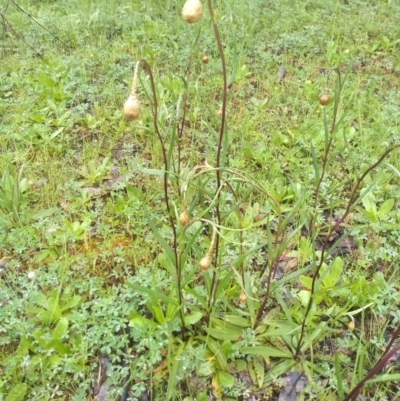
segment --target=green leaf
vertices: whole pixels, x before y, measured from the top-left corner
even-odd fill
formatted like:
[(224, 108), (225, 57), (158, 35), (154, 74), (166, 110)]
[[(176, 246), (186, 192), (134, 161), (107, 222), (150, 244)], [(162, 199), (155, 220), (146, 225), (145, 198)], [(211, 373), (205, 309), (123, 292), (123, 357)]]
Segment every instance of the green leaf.
[(201, 377), (207, 377), (211, 375), (215, 372), (215, 364), (213, 360), (201, 363), (196, 372)]
[(311, 289), (312, 285), (312, 278), (307, 276), (303, 276), (303, 275), (299, 277), (300, 284), (301, 283), (305, 288), (310, 289)]
[(248, 319), (242, 317), (237, 315), (225, 315), (223, 318), (225, 321), (241, 327), (249, 327), (250, 324)]
[(227, 360), (225, 356), (222, 352), (221, 349), (221, 345), (210, 337), (206, 337), (206, 343), (208, 347), (214, 355), (218, 361), (219, 365), (222, 370), (227, 370), (228, 368), (228, 364)]
[(233, 351), (232, 341), (225, 341), (221, 346), (221, 351), (227, 358), (230, 357)]
[(40, 365), (44, 364), (45, 357), (43, 357), (40, 355), (34, 355), (31, 359), (31, 364), (34, 366), (40, 364)]
[(237, 332), (238, 333), (242, 333), (242, 327), (236, 325), (225, 320), (217, 319), (219, 318), (212, 317), (211, 319), (214, 328), (220, 328), (226, 330), (232, 330)]
[(126, 192), (127, 190), (128, 199), (133, 200), (131, 199), (142, 201), (144, 200), (143, 191), (138, 188), (134, 186), (128, 182), (125, 183)]
[(165, 323), (165, 317), (162, 309), (159, 305), (152, 301), (148, 301), (146, 305), (153, 316), (158, 323), (163, 324)]
[(278, 363), (272, 367), (266, 372), (265, 377), (265, 381), (269, 382), (267, 381), (274, 380), (272, 379), (278, 377), (281, 375), (288, 372), (289, 371), (296, 365), (296, 361), (293, 359), (289, 359)]
[(254, 386), (257, 386), (258, 382), (257, 380), (257, 376), (255, 371), (253, 361), (250, 361), (248, 364), (247, 368), (252, 381)]
[(49, 309), (48, 301), (46, 297), (45, 297), (43, 293), (35, 293), (32, 297), (32, 302), (40, 306), (45, 309)]
[(32, 344), (33, 340), (31, 338), (27, 338), (23, 336), (21, 339), (16, 352), (17, 355), (27, 355), (28, 353), (32, 348)]
[(48, 333), (40, 330), (36, 330), (31, 333), (32, 337), (36, 339), (39, 344), (42, 348), (46, 348), (47, 343), (48, 345), (48, 341), (46, 338), (47, 334)]
[(246, 361), (239, 359), (240, 360), (235, 360), (234, 363), (236, 367), (235, 371), (238, 372), (240, 372), (246, 369), (247, 368), (247, 364)]
[(337, 352), (335, 352), (335, 356), (334, 363), (335, 371), (337, 382), (338, 391), (339, 395), (339, 399), (340, 401), (343, 400), (344, 396), (343, 381), (342, 373), (340, 365), (339, 357), (339, 353)]
[(368, 384), (375, 383), (379, 383), (386, 382), (390, 381), (394, 383), (400, 381), (400, 373), (394, 373), (392, 374), (385, 374), (376, 376), (372, 379), (367, 381)]
[(161, 299), (167, 303), (170, 303), (178, 306), (178, 302), (174, 299), (167, 296), (163, 293), (146, 287), (131, 283), (128, 283), (128, 286), (134, 290), (140, 292), (150, 295), (156, 299)]
[(219, 279), (218, 285), (216, 291), (215, 297), (218, 298), (220, 298), (220, 296), (225, 294), (227, 288), (228, 289), (229, 287), (231, 282), (232, 276), (233, 278), (234, 273), (233, 271), (229, 271), (225, 276), (225, 277)]
[(256, 358), (252, 361), (253, 363), (253, 368), (255, 373), (256, 379), (256, 383), (260, 389), (263, 387), (265, 374), (265, 367), (262, 358)]
[(275, 323), (269, 327), (266, 331), (259, 336), (260, 338), (269, 337), (274, 336), (272, 337), (290, 335), (296, 332), (300, 331), (301, 327), (297, 325), (297, 326), (290, 325), (289, 323), (282, 323), (278, 322), (280, 323)]
[(176, 391), (176, 387), (179, 379), (179, 372), (181, 369), (183, 362), (181, 355), (183, 348), (183, 344), (180, 348), (174, 349), (173, 356), (168, 359), (168, 369), (169, 375), (167, 390), (165, 396), (165, 400), (168, 401), (172, 398)]
[(217, 400), (221, 400), (222, 398), (222, 392), (219, 380), (219, 377), (217, 373), (215, 376), (214, 374), (211, 381), (211, 385), (213, 394), (217, 399)]
[(293, 358), (292, 354), (288, 351), (281, 350), (279, 349), (266, 346), (257, 346), (253, 347), (245, 347), (241, 349), (241, 350), (243, 354), (252, 355), (259, 355), (268, 358), (268, 357), (289, 358)]
[(234, 330), (208, 328), (207, 331), (209, 335), (218, 340), (227, 341), (237, 341), (242, 334), (242, 331), (238, 332)]
[(218, 378), (221, 385), (229, 388), (233, 386), (235, 381), (234, 377), (230, 374), (226, 372), (222, 371), (219, 371), (218, 374)]
[(373, 214), (371, 215), (376, 215), (377, 211), (375, 197), (372, 192), (368, 192), (364, 197), (362, 193), (362, 195), (363, 197), (361, 201), (364, 207), (367, 212)]
[(208, 399), (207, 391), (205, 390), (201, 392), (202, 393), (197, 394), (196, 401), (207, 401)]
[(201, 311), (196, 311), (188, 315), (184, 316), (184, 320), (185, 326), (187, 325), (191, 325), (196, 323), (203, 317), (203, 313), (199, 312)]
[(50, 356), (48, 361), (49, 365), (50, 368), (53, 369), (58, 365), (59, 365), (62, 360), (60, 356), (55, 354)]
[(23, 383), (19, 383), (13, 387), (8, 395), (5, 400), (6, 401), (23, 401), (25, 396), (27, 392), (27, 384)]
[(47, 307), (49, 314), (45, 313), (42, 313), (42, 316), (50, 320), (46, 323), (52, 323), (58, 321), (61, 317), (62, 313), (60, 308), (59, 303), (60, 294), (58, 290), (53, 290), (51, 294), (50, 298), (48, 298), (48, 307)]
[(42, 323), (51, 325), (58, 321), (58, 320), (61, 316), (61, 314), (60, 310), (49, 311), (43, 310), (38, 313), (37, 316)]
[(71, 299), (66, 302), (61, 308), (61, 311), (65, 311), (69, 309), (71, 309), (78, 305), (81, 299), (81, 297), (77, 295), (74, 295)]
[(170, 321), (174, 319), (174, 318), (177, 314), (177, 311), (181, 309), (177, 307), (177, 306), (170, 303), (168, 304), (167, 305), (166, 312), (165, 314), (166, 320)]
[[(368, 287), (366, 279), (364, 276), (359, 276), (355, 282), (350, 286), (351, 293), (359, 299), (362, 299), (366, 293)], [(372, 296), (373, 292), (371, 292)]]
[(388, 199), (382, 204), (379, 210), (378, 215), (380, 217), (382, 217), (389, 213), (392, 209), (394, 205), (394, 199)]
[(52, 339), (57, 340), (61, 340), (63, 336), (67, 333), (68, 327), (68, 319), (64, 317), (62, 317), (58, 322), (54, 330), (53, 331)]
[(53, 214), (54, 214), (57, 209), (56, 208), (52, 208), (50, 209), (42, 210), (34, 213), (32, 216), (32, 219), (35, 220), (40, 220), (52, 215)]
[(301, 290), (298, 292), (298, 296), (303, 306), (306, 307), (308, 306), (311, 296), (311, 292), (307, 290)]
[(54, 349), (58, 354), (63, 355), (67, 355), (71, 354), (71, 348), (70, 346), (59, 341), (53, 340), (49, 342), (45, 348), (48, 349), (54, 348)]
[(146, 327), (155, 328), (159, 325), (155, 322), (142, 316), (136, 312), (132, 312), (129, 316), (130, 320), (129, 321), (129, 326), (132, 327), (139, 327), (148, 328)]
[(141, 168), (136, 168), (138, 171), (142, 173), (151, 175), (164, 176), (165, 173), (164, 170), (157, 169)]
[(305, 267), (305, 268), (297, 270), (295, 272), (288, 274), (280, 279), (281, 280), (275, 280), (277, 281), (271, 283), (271, 292), (278, 290), (277, 293), (282, 288), (284, 284), (291, 282), (292, 282), (303, 275), (303, 273), (307, 273), (310, 269), (310, 267)]
[(342, 273), (344, 264), (343, 260), (339, 257), (337, 257), (330, 266), (326, 269), (328, 272), (327, 274), (323, 274), (324, 276), (323, 281), (322, 279), (323, 285), (327, 288), (333, 287), (336, 285), (339, 280)]

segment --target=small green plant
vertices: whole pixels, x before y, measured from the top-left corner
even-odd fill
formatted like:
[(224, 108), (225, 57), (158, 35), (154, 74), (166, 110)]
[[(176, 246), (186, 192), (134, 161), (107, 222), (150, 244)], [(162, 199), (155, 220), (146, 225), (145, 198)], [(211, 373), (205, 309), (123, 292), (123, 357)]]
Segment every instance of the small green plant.
[(29, 186), (27, 178), (22, 178), (22, 168), (18, 174), (12, 175), (8, 169), (6, 169), (1, 177), (0, 190), (0, 213), (1, 225), (6, 228), (10, 228), (14, 225), (21, 224), (21, 213), (23, 213), (23, 202), (21, 198), (23, 193), (28, 190)]

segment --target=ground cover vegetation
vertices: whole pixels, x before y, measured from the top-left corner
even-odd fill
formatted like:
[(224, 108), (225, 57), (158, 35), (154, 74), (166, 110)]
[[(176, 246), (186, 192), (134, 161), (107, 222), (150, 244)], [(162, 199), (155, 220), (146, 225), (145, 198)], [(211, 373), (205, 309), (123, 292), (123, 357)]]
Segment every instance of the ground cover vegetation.
[[(170, 0), (122, 1), (7, 1), (0, 6), (1, 28), (0, 105), (0, 400), (341, 400), (400, 400), (398, 352), (400, 325), (399, 299), (400, 191), (399, 129), (400, 111), (400, 7), (395, 0), (202, 1), (202, 15), (181, 14), (184, 1)], [(199, 12), (198, 0), (189, 3)]]

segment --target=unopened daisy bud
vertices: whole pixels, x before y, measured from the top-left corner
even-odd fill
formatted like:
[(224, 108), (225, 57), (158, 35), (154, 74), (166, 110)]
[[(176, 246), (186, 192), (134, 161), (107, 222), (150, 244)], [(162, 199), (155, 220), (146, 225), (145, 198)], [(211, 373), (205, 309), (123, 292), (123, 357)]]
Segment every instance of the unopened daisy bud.
[(212, 260), (210, 255), (209, 254), (205, 254), (207, 255), (205, 256), (201, 259), (199, 263), (200, 269), (204, 271), (208, 270), (211, 266)]
[(124, 105), (123, 109), (123, 113), (126, 119), (128, 120), (132, 120), (137, 119), (140, 113), (140, 103), (136, 95), (137, 94), (130, 94)]
[(189, 216), (187, 211), (186, 208), (184, 208), (179, 217), (179, 220), (182, 225), (185, 226), (188, 224), (189, 220)]
[(182, 12), (182, 16), (185, 21), (189, 23), (193, 23), (198, 22), (201, 18), (203, 14), (203, 8), (202, 3), (198, 0), (187, 0), (183, 7)]
[(241, 292), (239, 298), (239, 302), (242, 304), (246, 303), (247, 299), (247, 297), (245, 293), (243, 292)]
[(320, 105), (324, 106), (328, 105), (330, 99), (329, 98), (328, 94), (326, 93), (322, 94), (319, 98), (319, 101)]
[(29, 280), (33, 280), (35, 277), (35, 272), (33, 271), (28, 272), (28, 276), (27, 274)]

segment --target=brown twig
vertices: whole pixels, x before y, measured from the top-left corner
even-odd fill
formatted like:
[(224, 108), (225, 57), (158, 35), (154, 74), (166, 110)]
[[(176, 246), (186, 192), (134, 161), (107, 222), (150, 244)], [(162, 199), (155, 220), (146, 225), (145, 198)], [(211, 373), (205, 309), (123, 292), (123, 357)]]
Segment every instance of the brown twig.
[[(208, 7), (213, 26), (215, 36), (221, 60), (223, 81), (223, 95), (222, 108), (221, 123), (219, 132), (219, 136), (216, 159), (216, 172), (217, 184), (218, 200), (220, 199), (219, 189), (221, 185), (221, 179), (220, 164), (223, 141), (225, 130), (226, 111), (228, 87), (227, 78), (227, 74), (225, 58), (223, 49), (217, 24), (215, 20), (214, 14), (211, 2), (211, 0), (207, 0)], [(215, 303), (214, 292), (216, 284), (216, 272), (214, 272), (210, 291), (209, 304), (209, 309), (214, 301)], [(215, 263), (218, 263), (220, 238), (219, 234), (216, 239), (215, 250)], [(219, 202), (217, 202), (216, 209), (217, 221), (220, 226), (221, 220), (219, 205)]]

